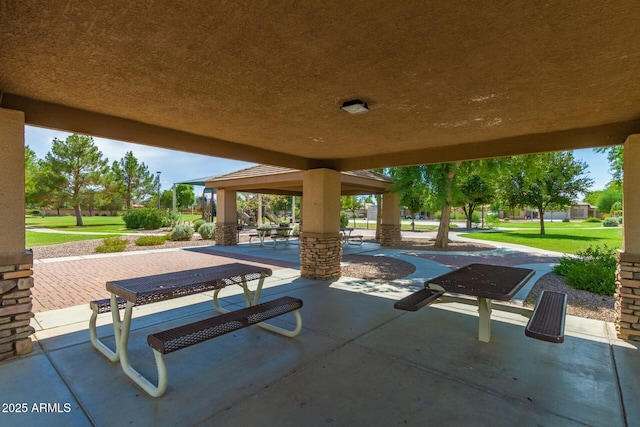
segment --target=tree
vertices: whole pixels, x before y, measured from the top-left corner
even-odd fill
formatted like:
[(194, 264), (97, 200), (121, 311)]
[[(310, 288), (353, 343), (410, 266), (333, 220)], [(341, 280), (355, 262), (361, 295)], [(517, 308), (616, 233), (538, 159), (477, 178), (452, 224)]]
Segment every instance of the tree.
[(448, 244), (448, 235), (450, 227), (450, 216), (452, 207), (458, 205), (460, 198), (460, 192), (456, 185), (456, 176), (462, 162), (456, 162), (454, 163), (444, 163), (424, 166), (426, 182), (427, 182), (430, 190), (432, 202), (441, 208), (441, 218), (434, 246), (437, 248), (447, 248)]
[(111, 168), (116, 180), (121, 186), (121, 192), (126, 208), (130, 209), (132, 204), (142, 200), (155, 192), (156, 188), (153, 174), (149, 172), (148, 167), (143, 163), (139, 163), (130, 150), (122, 159), (113, 163)]
[(616, 145), (618, 146), (606, 147), (600, 147), (595, 149), (596, 152), (602, 153), (606, 153), (610, 166), (610, 172), (612, 176), (612, 180), (609, 186), (612, 184), (618, 188), (622, 188), (623, 180), (624, 146), (622, 145)]
[(579, 193), (585, 193), (593, 183), (593, 179), (583, 176), (588, 164), (575, 160), (572, 152), (556, 152), (512, 157), (506, 164), (505, 173), (502, 180), (502, 195), (509, 206), (515, 208), (536, 207), (539, 213), (540, 229), (540, 235), (545, 235), (544, 214), (549, 208), (566, 208), (576, 199)]
[(493, 168), (490, 161), (480, 161), (463, 162), (460, 169), (459, 174), (458, 185), (464, 212), (466, 217), (466, 225), (467, 229), (471, 229), (473, 214), (476, 208), (483, 205), (492, 203), (495, 198), (496, 189), (493, 180), (491, 179)]
[(394, 193), (398, 194), (400, 199), (400, 204), (407, 207), (412, 212), (411, 221), (412, 231), (415, 230), (414, 214), (422, 211), (426, 203), (428, 197), (424, 174), (424, 166), (410, 166), (408, 167), (389, 168), (389, 173), (394, 182), (393, 183), (391, 189)]
[(614, 204), (622, 202), (622, 192), (620, 189), (610, 187), (600, 192), (595, 204), (599, 212), (610, 213)]
[(348, 210), (352, 212), (352, 216), (354, 225), (354, 228), (356, 225), (356, 219), (357, 215), (356, 210), (362, 208), (363, 204), (358, 196), (352, 195), (348, 195), (346, 196), (341, 196), (341, 208), (344, 210)]
[(62, 196), (60, 200), (68, 199), (75, 212), (77, 226), (83, 226), (82, 213), (82, 206), (87, 192), (98, 189), (101, 176), (108, 171), (107, 160), (102, 158), (102, 154), (94, 143), (91, 137), (75, 134), (67, 137), (64, 141), (54, 138), (51, 150), (45, 157), (45, 161), (53, 174), (64, 183), (61, 187)]
[[(190, 207), (194, 204), (195, 200), (193, 185), (185, 184), (178, 184), (176, 187), (176, 203), (178, 209), (184, 209)], [(170, 203), (173, 204), (173, 198)]]

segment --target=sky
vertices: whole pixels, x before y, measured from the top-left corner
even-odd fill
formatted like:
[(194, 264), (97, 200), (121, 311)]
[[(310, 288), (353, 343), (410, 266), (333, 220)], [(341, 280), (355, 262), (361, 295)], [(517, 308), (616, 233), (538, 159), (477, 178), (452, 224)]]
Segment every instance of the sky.
[[(94, 143), (108, 160), (110, 164), (123, 158), (127, 151), (132, 151), (136, 158), (147, 166), (149, 171), (155, 175), (157, 171), (161, 171), (160, 178), (162, 190), (170, 189), (174, 183), (205, 177), (223, 174), (256, 165), (250, 163), (176, 151), (94, 137)], [(588, 166), (587, 173), (595, 181), (592, 190), (603, 190), (611, 179), (608, 161), (605, 154), (596, 153), (593, 149), (574, 150), (576, 159), (586, 162)], [(49, 150), (54, 137), (63, 140), (71, 133), (41, 128), (25, 126), (25, 144), (35, 151), (37, 157), (43, 159)], [(195, 187), (195, 194), (201, 194), (203, 187)]]

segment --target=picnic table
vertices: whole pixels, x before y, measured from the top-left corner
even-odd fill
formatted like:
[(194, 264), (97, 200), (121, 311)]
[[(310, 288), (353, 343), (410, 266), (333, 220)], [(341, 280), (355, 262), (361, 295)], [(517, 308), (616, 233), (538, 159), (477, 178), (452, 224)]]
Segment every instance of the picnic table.
[(395, 307), (403, 310), (414, 311), (441, 298), (441, 302), (456, 301), (456, 297), (450, 298), (442, 297), (444, 293), (451, 294), (459, 294), (476, 297), (478, 306), (479, 318), (478, 341), (489, 343), (491, 336), (491, 321), (492, 301), (510, 301), (535, 273), (532, 269), (475, 263), (468, 265), (425, 282), (425, 288), (397, 302)]
[[(92, 345), (112, 362), (120, 362), (123, 371), (138, 385), (153, 397), (158, 397), (165, 392), (167, 385), (167, 374), (162, 355), (250, 325), (255, 324), (265, 329), (290, 337), (296, 336), (301, 331), (301, 319), (297, 309), (302, 306), (302, 301), (289, 297), (282, 297), (276, 300), (260, 304), (259, 300), (265, 278), (273, 274), (269, 268), (239, 263), (231, 264), (107, 282), (105, 287), (111, 294), (110, 299), (90, 302), (93, 313), (90, 322), (90, 333)], [(153, 348), (158, 370), (158, 386), (154, 385), (134, 369), (129, 361), (128, 346), (133, 310), (134, 306), (153, 303), (200, 293), (214, 290), (213, 300), (214, 306), (221, 315), (149, 336), (148, 343)], [(231, 312), (220, 307), (217, 294), (226, 286), (235, 284), (242, 287), (247, 308)], [(99, 313), (105, 313), (111, 311), (115, 340), (115, 350), (111, 349), (98, 339), (96, 328), (96, 318)], [(262, 321), (294, 310), (296, 325), (295, 330), (288, 330), (265, 323)], [(249, 290), (248, 281), (259, 280), (255, 291)], [(124, 317), (120, 317), (120, 309), (124, 309)]]
[(252, 243), (253, 238), (258, 238), (260, 246), (265, 246), (265, 238), (269, 237), (273, 239), (273, 246), (275, 249), (278, 239), (288, 244), (289, 242), (289, 238), (293, 229), (292, 227), (275, 226), (268, 228), (258, 228), (255, 233), (249, 235), (249, 243)]

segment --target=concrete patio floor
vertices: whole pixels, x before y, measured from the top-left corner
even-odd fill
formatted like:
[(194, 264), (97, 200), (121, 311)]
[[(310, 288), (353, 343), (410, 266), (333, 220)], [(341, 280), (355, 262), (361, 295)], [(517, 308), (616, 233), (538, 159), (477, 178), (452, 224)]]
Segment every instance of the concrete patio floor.
[[(166, 356), (170, 385), (164, 397), (154, 399), (146, 395), (123, 374), (119, 365), (109, 362), (90, 345), (87, 325), (91, 313), (87, 305), (38, 313), (34, 321), (36, 343), (33, 354), (0, 363), (0, 380), (3, 409), (0, 413), (0, 425), (23, 426), (103, 426), (126, 425), (187, 426), (203, 425), (316, 426), (325, 425), (358, 426), (432, 425), (461, 426), (565, 425), (640, 426), (640, 388), (636, 385), (640, 374), (638, 343), (617, 340), (611, 323), (567, 316), (565, 344), (555, 345), (524, 336), (525, 317), (495, 310), (492, 316), (492, 342), (488, 344), (477, 341), (477, 308), (455, 303), (433, 305), (411, 314), (393, 309), (393, 302), (419, 286), (420, 281), (447, 272), (447, 266), (426, 260), (405, 282), (384, 285), (346, 277), (330, 282), (300, 278), (297, 268), (279, 268), (266, 282), (262, 300), (288, 295), (303, 299), (303, 330), (297, 338), (286, 338), (252, 326)], [(147, 334), (212, 315), (211, 293), (135, 308), (129, 348), (133, 365), (143, 374), (155, 380), (156, 370), (151, 349), (146, 344)], [(256, 254), (255, 248), (243, 245), (216, 249), (216, 254), (226, 251), (231, 262)], [(259, 255), (277, 262), (291, 260), (295, 247), (262, 250)], [(381, 256), (401, 256), (396, 252), (365, 244), (345, 250)], [(105, 342), (113, 344), (110, 315), (100, 315), (98, 332)], [(221, 293), (225, 306), (240, 307), (243, 301), (236, 288), (227, 288)], [(9, 405), (25, 403), (26, 413), (14, 413)], [(294, 322), (290, 314), (276, 322)]]

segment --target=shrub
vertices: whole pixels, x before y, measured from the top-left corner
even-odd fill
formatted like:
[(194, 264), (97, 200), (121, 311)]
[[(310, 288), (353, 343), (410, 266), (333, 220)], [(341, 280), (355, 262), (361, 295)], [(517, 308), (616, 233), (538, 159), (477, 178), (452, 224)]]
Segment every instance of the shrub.
[(202, 238), (205, 239), (214, 239), (215, 237), (215, 224), (213, 223), (204, 223), (199, 227), (198, 231)]
[(162, 222), (162, 226), (165, 227), (173, 227), (177, 224), (181, 217), (181, 216), (178, 212), (174, 212), (167, 210), (163, 212)]
[(171, 233), (171, 240), (175, 241), (184, 240), (188, 240), (192, 237), (194, 232), (193, 228), (189, 225), (183, 223), (175, 226), (175, 227)]
[(616, 218), (616, 219), (620, 225), (623, 223), (623, 217), (621, 216), (617, 217)]
[(349, 217), (346, 213), (342, 212), (340, 214), (340, 227), (343, 228), (347, 227), (349, 222)]
[(570, 218), (566, 218), (562, 219), (563, 224), (564, 223), (566, 223), (570, 222)]
[(511, 220), (507, 217), (506, 217), (504, 218), (503, 219), (504, 222), (508, 222)]
[(619, 224), (617, 219), (612, 217), (605, 219), (602, 224), (603, 227), (617, 227)]
[(103, 239), (103, 244), (95, 248), (96, 253), (102, 253), (123, 252), (127, 244), (127, 240), (119, 237), (113, 237), (111, 238), (107, 238)]
[(490, 229), (492, 229), (499, 225), (500, 220), (498, 216), (493, 214), (490, 214), (486, 216), (485, 221), (485, 225)]
[(587, 248), (585, 251), (577, 253), (577, 257), (562, 257), (559, 264), (552, 270), (557, 274), (565, 276), (565, 282), (571, 287), (602, 295), (614, 295), (616, 288), (615, 278), (616, 264), (615, 249), (603, 245), (603, 247), (596, 246)]
[(123, 219), (127, 228), (130, 229), (138, 229), (142, 228), (147, 230), (156, 229), (162, 227), (165, 219), (165, 213), (155, 208), (145, 208), (141, 209), (130, 209), (123, 214)]
[(166, 240), (167, 240), (167, 236), (163, 235), (164, 236), (144, 236), (139, 238), (135, 240), (135, 245), (140, 246), (148, 246), (161, 245), (165, 244)]
[(603, 221), (599, 218), (594, 217), (590, 217), (586, 219), (582, 222), (591, 223), (599, 223)]
[(199, 229), (201, 225), (205, 224), (205, 221), (202, 219), (196, 219), (193, 223), (193, 227), (195, 232), (199, 232)]

